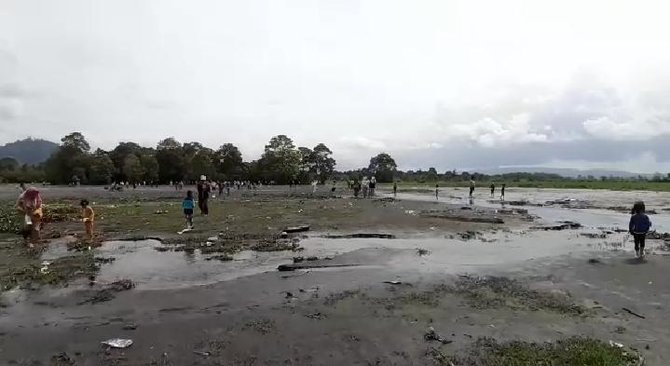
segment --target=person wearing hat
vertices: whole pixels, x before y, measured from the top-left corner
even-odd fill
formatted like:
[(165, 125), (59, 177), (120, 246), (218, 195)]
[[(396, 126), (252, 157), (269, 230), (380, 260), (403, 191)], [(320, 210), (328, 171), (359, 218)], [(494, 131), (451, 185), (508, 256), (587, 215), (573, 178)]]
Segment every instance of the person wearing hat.
[(198, 198), (198, 206), (201, 212), (201, 214), (207, 216), (208, 214), (208, 204), (209, 194), (211, 189), (210, 185), (206, 182), (207, 179), (205, 175), (201, 175), (200, 180), (197, 184)]

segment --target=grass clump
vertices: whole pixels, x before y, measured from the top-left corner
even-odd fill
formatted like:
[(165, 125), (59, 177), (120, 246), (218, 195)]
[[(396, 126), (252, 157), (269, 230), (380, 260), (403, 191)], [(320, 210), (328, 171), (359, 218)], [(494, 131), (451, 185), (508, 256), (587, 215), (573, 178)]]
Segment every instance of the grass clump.
[(444, 358), (442, 354), (432, 358), (440, 364), (447, 365), (452, 364), (462, 366), (571, 366), (575, 365), (586, 366), (636, 366), (642, 364), (642, 359), (636, 352), (615, 346), (596, 339), (583, 337), (572, 337), (554, 342), (540, 343), (534, 343), (519, 341), (500, 343), (492, 338), (480, 338), (473, 344), (469, 348), (465, 355)]
[(484, 277), (461, 276), (456, 282), (452, 290), (455, 293), (465, 296), (473, 308), (495, 308), (504, 307), (519, 308), (531, 310), (548, 310), (564, 314), (577, 315), (584, 314), (586, 310), (582, 307), (573, 303), (567, 295), (529, 289), (518, 281), (509, 278), (492, 276)]

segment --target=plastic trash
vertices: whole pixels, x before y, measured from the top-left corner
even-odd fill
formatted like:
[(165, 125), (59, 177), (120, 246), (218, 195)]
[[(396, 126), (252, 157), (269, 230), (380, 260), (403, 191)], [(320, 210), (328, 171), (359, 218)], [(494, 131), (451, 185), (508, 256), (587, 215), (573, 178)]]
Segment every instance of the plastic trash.
[(392, 281), (388, 280), (390, 281), (385, 281), (382, 283), (397, 285), (402, 284), (402, 282), (401, 281), (393, 280)]
[(610, 339), (609, 343), (611, 347), (623, 348), (624, 346), (624, 345), (620, 343), (614, 342), (611, 340)]
[(103, 344), (113, 348), (126, 348), (132, 345), (133, 341), (131, 339), (127, 339), (115, 338), (113, 339), (109, 339), (105, 341), (101, 342)]

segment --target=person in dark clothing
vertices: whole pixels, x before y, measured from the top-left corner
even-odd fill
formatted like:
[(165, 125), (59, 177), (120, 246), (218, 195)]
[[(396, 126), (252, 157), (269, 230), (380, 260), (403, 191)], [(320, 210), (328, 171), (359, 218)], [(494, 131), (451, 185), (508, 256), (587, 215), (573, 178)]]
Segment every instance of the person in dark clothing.
[(211, 188), (209, 183), (206, 180), (206, 176), (202, 175), (199, 182), (197, 183), (198, 199), (198, 205), (202, 215), (208, 216), (208, 201)]
[(491, 199), (492, 198), (494, 198), (495, 192), (495, 183), (491, 183), (490, 188)]
[(636, 253), (636, 257), (640, 258), (644, 258), (644, 249), (646, 236), (650, 229), (652, 224), (649, 218), (645, 213), (646, 210), (645, 205), (642, 201), (639, 201), (634, 204), (631, 214), (632, 214), (629, 224), (629, 232), (633, 235)]
[(393, 191), (394, 199), (397, 195), (398, 186), (397, 181), (393, 183)]
[(500, 197), (501, 201), (504, 201), (505, 197), (505, 191), (506, 185), (504, 182), (501, 187), (501, 195)]

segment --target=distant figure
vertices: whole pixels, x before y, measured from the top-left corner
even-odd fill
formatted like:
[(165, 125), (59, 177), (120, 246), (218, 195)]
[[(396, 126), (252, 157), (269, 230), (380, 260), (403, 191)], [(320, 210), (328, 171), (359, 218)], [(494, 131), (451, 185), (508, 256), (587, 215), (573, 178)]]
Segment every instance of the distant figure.
[(500, 198), (503, 202), (505, 199), (505, 191), (506, 185), (504, 182), (501, 187), (501, 194)]
[(193, 193), (190, 189), (186, 192), (186, 196), (182, 202), (182, 206), (184, 215), (186, 221), (187, 229), (193, 229), (193, 220), (194, 206), (195, 206), (194, 202)]
[(218, 184), (218, 193), (221, 199), (223, 197), (224, 183), (221, 181), (219, 181)]
[(652, 224), (649, 218), (645, 213), (646, 210), (645, 205), (642, 201), (639, 201), (634, 204), (632, 211), (632, 215), (629, 224), (629, 232), (633, 235), (635, 247), (636, 257), (642, 259), (644, 256), (645, 239), (647, 234), (651, 228)]
[(93, 230), (95, 215), (94, 211), (90, 205), (89, 200), (83, 199), (80, 203), (82, 210), (83, 221), (85, 228), (86, 237), (90, 240), (93, 239)]
[(473, 197), (474, 192), (475, 188), (475, 181), (471, 179), (470, 182), (470, 184), (469, 197)]
[(370, 182), (367, 177), (364, 177), (362, 181), (363, 198), (367, 198), (369, 193), (369, 188)]
[(490, 192), (491, 198), (494, 198), (495, 192), (495, 183), (492, 182), (490, 186)]
[(393, 188), (393, 193), (395, 199), (397, 195), (398, 186), (397, 181), (394, 181)]
[(436, 200), (439, 200), (439, 184), (436, 184), (435, 187), (435, 192)]
[(375, 196), (376, 184), (376, 177), (374, 176), (373, 175), (369, 183), (369, 196), (371, 197)]
[(361, 184), (356, 178), (352, 184), (352, 186), (354, 193), (355, 198), (358, 198), (359, 195), (361, 190)]
[(318, 180), (317, 182), (316, 180), (311, 183), (312, 187), (312, 192), (313, 194), (316, 193), (317, 189)]
[(206, 176), (201, 174), (200, 180), (197, 185), (198, 195), (198, 205), (202, 215), (208, 216), (208, 202), (210, 190), (210, 185), (206, 181)]

